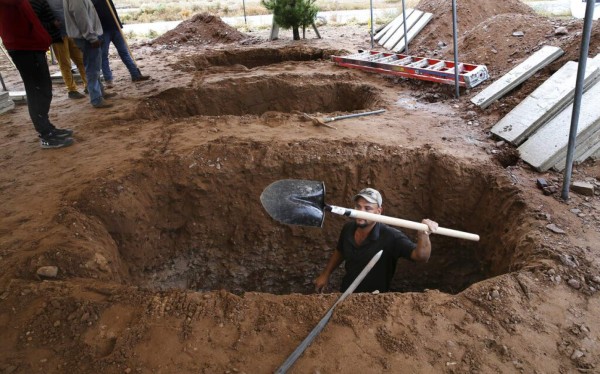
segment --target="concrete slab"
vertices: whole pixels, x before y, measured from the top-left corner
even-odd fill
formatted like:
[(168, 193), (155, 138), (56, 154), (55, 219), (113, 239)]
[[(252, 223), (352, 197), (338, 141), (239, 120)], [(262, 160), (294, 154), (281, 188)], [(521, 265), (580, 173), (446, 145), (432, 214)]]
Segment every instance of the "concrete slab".
[[(554, 166), (566, 157), (566, 153), (568, 142), (573, 105), (571, 104), (540, 129), (518, 148), (522, 159), (539, 171), (545, 171)], [(595, 138), (587, 139), (596, 133), (600, 125), (600, 105), (597, 105), (600, 94), (600, 84), (598, 83), (589, 88), (583, 96), (576, 139), (576, 150), (574, 159), (578, 158), (595, 142)]]
[(24, 91), (10, 91), (9, 94), (10, 99), (16, 103), (25, 102), (26, 100), (26, 92)]
[[(392, 50), (399, 41), (403, 39), (404, 33), (404, 27), (402, 27), (393, 34), (387, 41), (383, 46), (388, 50)], [(407, 18), (406, 23), (407, 21), (407, 33), (413, 25), (423, 16), (423, 12), (415, 9)]]
[[(545, 123), (552, 118), (573, 101), (578, 67), (578, 62), (569, 61), (503, 118), (492, 128), (491, 132), (514, 145), (521, 145), (530, 135), (536, 131)], [(600, 78), (600, 54), (594, 59), (587, 59), (584, 92)]]
[[(403, 22), (404, 18), (402, 14), (401, 14), (380, 31), (380, 32), (375, 35), (374, 40), (379, 42), (377, 43), (381, 45), (386, 43), (389, 38), (401, 27), (403, 31)], [(412, 12), (415, 10), (409, 7), (406, 11), (406, 17), (408, 18)]]
[(5, 113), (13, 109), (14, 109), (15, 105), (13, 101), (11, 100), (7, 100), (9, 101), (4, 102), (1, 104), (0, 105), (0, 115)]
[(405, 49), (406, 45), (406, 40), (408, 40), (409, 45), (412, 40), (416, 37), (431, 20), (433, 18), (433, 14), (429, 13), (425, 13), (407, 32), (408, 35), (407, 38), (403, 38), (394, 46), (393, 51), (397, 53), (401, 52)]
[(9, 99), (9, 92), (7, 91), (2, 91), (4, 92), (0, 92), (0, 102), (2, 102)]
[[(581, 163), (594, 154), (600, 149), (600, 125), (598, 130), (582, 139), (582, 141), (576, 140), (576, 147), (573, 159), (575, 164)], [(558, 160), (552, 168), (557, 171), (564, 171), (566, 164), (566, 148), (559, 160)]]
[[(63, 82), (62, 73), (59, 71), (52, 74), (51, 75), (51, 80), (59, 82), (58, 81)], [(80, 82), (82, 81), (81, 76), (79, 73), (73, 73), (73, 76), (76, 81)]]
[(500, 98), (544, 67), (565, 53), (561, 48), (552, 46), (545, 46), (500, 78), (487, 87), (481, 92), (471, 99), (471, 102), (483, 108), (487, 107)]

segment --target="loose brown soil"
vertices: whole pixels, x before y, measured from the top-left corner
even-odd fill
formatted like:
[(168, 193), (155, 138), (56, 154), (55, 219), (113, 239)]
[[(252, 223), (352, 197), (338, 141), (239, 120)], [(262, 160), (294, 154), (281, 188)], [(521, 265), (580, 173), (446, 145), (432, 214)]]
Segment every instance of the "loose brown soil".
[[(480, 88), (454, 99), (452, 87), (382, 76), (334, 66), (329, 56), (369, 48), (370, 38), (361, 28), (321, 26), (322, 39), (291, 40), (291, 31), (282, 31), (278, 41), (266, 41), (267, 31), (250, 36), (232, 32), (218, 18), (201, 15), (151, 44), (132, 46), (141, 69), (154, 79), (133, 85), (118, 57), (112, 56), (118, 95), (113, 109), (95, 110), (86, 102), (69, 100), (61, 83), (55, 83), (51, 119), (57, 126), (74, 128), (76, 145), (62, 150), (41, 151), (24, 105), (0, 117), (2, 204), (0, 208), (0, 372), (5, 373), (175, 373), (267, 373), (276, 370), (336, 301), (342, 270), (337, 271), (326, 294), (314, 294), (312, 282), (325, 265), (346, 219), (327, 214), (322, 229), (283, 225), (270, 218), (259, 203), (262, 190), (273, 181), (289, 178), (325, 181), (328, 203), (347, 207), (354, 192), (369, 185), (383, 193), (385, 214), (415, 221), (428, 217), (445, 227), (480, 234), (479, 243), (432, 235), (433, 251), (429, 264), (400, 263), (393, 283), (394, 293), (352, 295), (339, 305), (328, 324), (290, 371), (297, 373), (466, 373), (554, 373), (599, 372), (600, 197), (572, 194), (568, 203), (535, 187), (538, 177), (560, 190), (563, 175), (554, 172), (536, 173), (518, 159), (517, 151), (489, 136), (490, 127), (564, 62), (577, 57), (579, 23), (536, 17), (518, 2), (464, 1), (460, 4), (462, 59), (466, 62), (487, 64), (495, 79), (547, 42), (564, 48), (566, 55), (483, 112), (468, 101)], [(449, 56), (452, 47), (439, 48), (438, 40), (452, 30), (447, 1), (422, 1), (420, 7), (438, 16), (413, 45), (426, 55)], [(332, 122), (336, 129), (315, 125), (302, 114), (325, 117), (385, 108), (384, 114)], [(595, 182), (600, 178), (600, 163), (589, 161), (574, 168), (573, 179)], [(18, 73), (3, 59), (1, 69), (10, 89), (20, 88)], [(56, 266), (59, 274), (53, 279), (36, 274), (43, 266)], [(590, 54), (600, 53), (596, 23)], [(568, 35), (554, 36), (555, 25), (568, 25)], [(234, 37), (223, 39), (219, 29)], [(525, 37), (511, 36), (518, 29)]]

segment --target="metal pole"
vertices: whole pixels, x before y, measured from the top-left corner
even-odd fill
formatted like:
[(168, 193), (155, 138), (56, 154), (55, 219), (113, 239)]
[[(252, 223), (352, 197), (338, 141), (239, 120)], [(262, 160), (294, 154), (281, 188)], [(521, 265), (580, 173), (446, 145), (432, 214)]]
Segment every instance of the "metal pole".
[(244, 16), (245, 24), (247, 25), (246, 15), (245, 0), (243, 0), (243, 8)]
[(4, 91), (8, 91), (8, 90), (6, 86), (1, 73), (0, 74), (0, 82), (2, 86)]
[(404, 33), (403, 37), (405, 41), (405, 46), (404, 53), (407, 54), (409, 53), (408, 48), (407, 30), (406, 19), (406, 13), (405, 0), (402, 0), (402, 5), (403, 23)]
[(589, 51), (589, 44), (590, 40), (595, 2), (594, 0), (587, 0), (582, 38), (577, 76), (576, 81), (575, 94), (571, 122), (564, 175), (562, 192), (561, 196), (563, 200), (569, 200), (569, 192), (575, 147), (583, 90), (587, 58)]
[(373, 13), (373, 0), (370, 0), (370, 11), (371, 29), (371, 48), (374, 48), (374, 32)]
[(455, 86), (455, 93), (457, 100), (460, 96), (459, 79), (458, 52), (458, 39), (457, 35), (458, 31), (457, 20), (457, 13), (456, 0), (452, 0), (453, 25), (453, 33), (454, 55), (454, 64)]

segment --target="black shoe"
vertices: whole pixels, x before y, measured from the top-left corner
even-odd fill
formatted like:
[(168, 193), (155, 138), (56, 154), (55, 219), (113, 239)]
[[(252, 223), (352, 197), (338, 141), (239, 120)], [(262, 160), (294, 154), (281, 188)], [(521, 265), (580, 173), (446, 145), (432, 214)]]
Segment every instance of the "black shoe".
[(145, 81), (150, 79), (150, 76), (149, 76), (139, 75), (141, 76), (132, 77), (132, 82), (136, 82)]
[(74, 132), (70, 129), (60, 129), (56, 128), (50, 132), (46, 137), (66, 138), (72, 136)]
[(40, 142), (41, 148), (46, 149), (62, 148), (65, 147), (72, 145), (75, 141), (73, 139), (68, 137), (64, 138), (55, 137), (51, 137), (45, 136), (47, 137), (41, 137)]
[(80, 99), (85, 98), (85, 95), (82, 94), (77, 91), (69, 91), (68, 93), (68, 97), (71, 99)]

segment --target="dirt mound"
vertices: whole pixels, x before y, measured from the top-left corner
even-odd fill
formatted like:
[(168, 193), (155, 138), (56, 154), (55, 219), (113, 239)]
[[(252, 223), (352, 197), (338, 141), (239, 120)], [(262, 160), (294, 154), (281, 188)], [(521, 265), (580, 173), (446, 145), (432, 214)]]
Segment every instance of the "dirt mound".
[[(551, 20), (538, 16), (518, 14), (502, 14), (493, 17), (479, 24), (463, 35), (459, 42), (460, 60), (480, 64), (485, 64), (488, 68), (493, 77), (514, 67), (516, 63), (528, 57), (542, 46), (548, 44), (556, 44), (546, 40), (546, 36), (553, 35), (554, 26)], [(450, 45), (443, 55), (447, 58), (451, 58), (453, 54), (453, 49)], [(519, 34), (512, 34), (521, 31), (523, 36), (514, 36)]]
[(192, 18), (181, 23), (176, 28), (153, 40), (152, 44), (165, 44), (169, 45), (174, 44), (201, 45), (205, 45), (217, 43), (229, 43), (238, 42), (249, 38), (248, 36), (223, 22), (220, 17), (204, 13), (193, 15)]
[[(468, 0), (457, 2), (457, 8), (458, 28), (459, 36), (470, 30), (484, 21), (497, 15), (509, 13), (514, 13), (526, 15), (533, 15), (534, 13), (532, 9), (517, 0), (497, 1), (491, 0)], [(433, 14), (433, 18), (425, 29), (417, 36), (412, 44), (421, 48), (434, 49), (440, 41), (448, 45), (452, 45), (452, 2), (441, 0), (421, 0), (416, 8)]]

